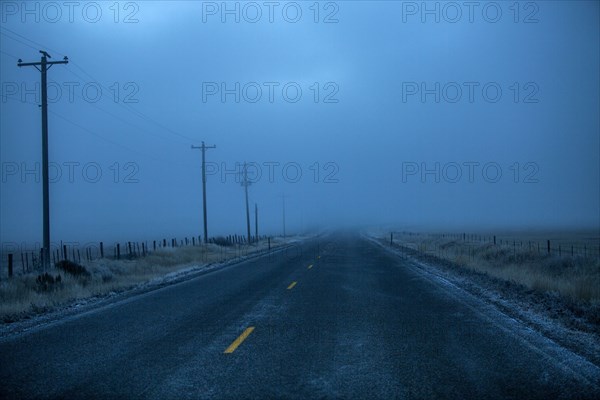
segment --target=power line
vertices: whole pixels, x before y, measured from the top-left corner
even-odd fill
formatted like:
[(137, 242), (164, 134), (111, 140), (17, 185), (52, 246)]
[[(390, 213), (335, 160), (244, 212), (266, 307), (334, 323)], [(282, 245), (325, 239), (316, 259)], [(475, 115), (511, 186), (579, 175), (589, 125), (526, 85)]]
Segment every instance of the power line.
[[(60, 55), (65, 56), (65, 54), (57, 50), (51, 48), (47, 46), (32, 40), (10, 29), (3, 26), (2, 25), (1, 29), (3, 29), (11, 34), (21, 38), (39, 47), (42, 47), (55, 53)], [(36, 50), (38, 50), (38, 48), (34, 47), (19, 40), (9, 36), (4, 33), (0, 32), (0, 34), (4, 34), (5, 36), (10, 38), (23, 44)]]
[[(99, 110), (115, 119), (120, 121), (136, 129), (145, 134), (150, 134), (154, 136), (158, 137), (169, 141), (170, 137), (153, 132), (143, 128), (122, 117), (100, 107), (97, 103), (88, 101), (78, 94), (74, 93), (75, 96), (83, 101), (89, 105)], [(83, 80), (80, 76), (73, 71), (69, 71), (79, 78)], [(186, 142), (181, 141), (179, 142), (188, 144), (187, 140)]]
[[(128, 104), (116, 103), (139, 118), (144, 120), (159, 127), (160, 128), (169, 132), (172, 134), (185, 139), (189, 141), (193, 141), (194, 139), (180, 133), (154, 120), (143, 113), (141, 111), (137, 110)], [(85, 74), (98, 84), (105, 90), (110, 91), (95, 78), (85, 70), (81, 66), (74, 62), (73, 61), (73, 65), (81, 70)]]
[(67, 118), (60, 114), (50, 110), (50, 113), (65, 121), (78, 128), (92, 135), (113, 145), (120, 147), (137, 154), (149, 156), (145, 154), (126, 146), (107, 138), (87, 128), (82, 125), (75, 122)]
[[(6, 37), (22, 44), (30, 48), (35, 50), (39, 50), (39, 47), (37, 47), (37, 48), (31, 45), (20, 40), (10, 36), (5, 33), (0, 31), (0, 35), (2, 35)], [(46, 47), (44, 46), (39, 46), (42, 47)]]
[[(117, 104), (135, 116), (168, 132), (173, 135), (177, 136), (184, 139), (189, 143), (189, 141), (193, 141), (194, 139), (180, 133), (158, 122), (136, 109), (129, 105), (118, 102)], [(24, 36), (5, 27), (0, 27), (1, 28), (9, 32), (13, 35), (15, 35), (34, 44), (45, 48), (51, 51), (62, 55), (63, 53), (53, 49), (38, 42), (31, 40)], [(103, 85), (93, 76), (89, 73), (81, 66), (78, 63), (71, 61), (72, 64), (90, 78), (102, 88), (107, 91), (111, 91), (107, 87)], [(39, 49), (35, 47), (0, 31), (0, 33), (7, 37), (33, 49), (37, 50)], [(68, 71), (83, 81), (86, 81), (82, 77), (67, 67)]]
[(4, 54), (15, 59), (18, 59), (18, 57), (6, 52), (2, 50), (0, 50), (0, 53)]
[[(173, 162), (165, 159), (162, 159), (154, 155), (149, 153), (145, 153), (109, 139), (88, 128), (61, 115), (51, 110), (48, 111), (54, 115), (87, 133), (115, 146), (120, 147), (131, 152), (136, 154), (154, 159), (156, 161), (170, 165), (174, 164)], [(189, 167), (188, 164), (184, 166)]]
[(40, 104), (33, 102), (21, 99), (11, 98), (13, 97), (9, 97), (6, 95), (2, 95), (3, 99), (6, 99), (16, 101), (21, 103), (25, 103), (37, 106), (38, 106), (39, 108)]
[[(83, 131), (104, 141), (110, 144), (124, 149), (136, 154), (151, 158), (159, 162), (171, 165), (175, 163), (166, 159), (162, 159), (152, 154), (139, 151), (110, 139), (68, 118), (50, 109), (49, 108), (48, 112), (53, 115), (66, 122), (78, 128)], [(3, 98), (21, 103), (24, 103), (40, 107), (38, 103), (26, 100), (13, 98), (6, 96)], [(191, 167), (190, 165), (184, 164), (179, 164), (186, 167)]]

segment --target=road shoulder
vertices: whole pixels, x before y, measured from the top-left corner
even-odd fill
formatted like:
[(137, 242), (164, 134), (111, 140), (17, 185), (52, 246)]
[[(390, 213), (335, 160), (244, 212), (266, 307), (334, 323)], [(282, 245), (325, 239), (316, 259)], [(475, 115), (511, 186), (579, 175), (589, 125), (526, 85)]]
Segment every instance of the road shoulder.
[(598, 379), (597, 375), (600, 370), (600, 333), (597, 325), (589, 324), (573, 313), (567, 302), (554, 294), (540, 293), (510, 282), (503, 281), (484, 274), (460, 268), (442, 260), (396, 245), (391, 248), (387, 241), (364, 235), (364, 239), (369, 241), (406, 262), (405, 264), (417, 272), (426, 276), (452, 291), (461, 291), (480, 301), (494, 307), (497, 311), (550, 341), (580, 357), (590, 364), (591, 375)]

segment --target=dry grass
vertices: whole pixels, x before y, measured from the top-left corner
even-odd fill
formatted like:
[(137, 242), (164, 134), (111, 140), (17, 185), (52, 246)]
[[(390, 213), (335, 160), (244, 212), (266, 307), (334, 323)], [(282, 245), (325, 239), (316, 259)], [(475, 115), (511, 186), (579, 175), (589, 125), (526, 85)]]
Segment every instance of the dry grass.
[(416, 235), (396, 235), (393, 242), (445, 260), (472, 270), (485, 273), (497, 278), (518, 283), (539, 291), (554, 292), (574, 300), (595, 303), (600, 303), (600, 258), (595, 257), (547, 255), (543, 252), (538, 253), (537, 249), (525, 247), (498, 246), (491, 243), (473, 242), (444, 238), (424, 234)]
[[(55, 268), (48, 272), (52, 279), (60, 274), (60, 282), (46, 284), (38, 282), (39, 272), (22, 274), (0, 282), (0, 320), (7, 322), (19, 319), (30, 313), (39, 313), (78, 300), (120, 291), (193, 266), (221, 262), (244, 256), (267, 248), (267, 240), (252, 246), (243, 245), (221, 246), (213, 244), (172, 248), (162, 248), (144, 257), (129, 260), (101, 259), (81, 263), (89, 273), (89, 276), (74, 276)], [(276, 238), (271, 240), (271, 247), (278, 247), (286, 242)]]

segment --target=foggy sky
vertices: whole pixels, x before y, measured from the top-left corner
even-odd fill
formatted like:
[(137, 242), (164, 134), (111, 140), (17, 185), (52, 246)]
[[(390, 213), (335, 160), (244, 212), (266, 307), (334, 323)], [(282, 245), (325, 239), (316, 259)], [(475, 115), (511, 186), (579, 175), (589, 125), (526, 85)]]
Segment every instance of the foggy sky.
[[(426, 4), (440, 15), (422, 13), (422, 2), (320, 2), (318, 17), (312, 2), (279, 2), (271, 14), (265, 3), (226, 3), (231, 11), (239, 6), (239, 16), (221, 13), (222, 2), (120, 2), (117, 16), (111, 2), (78, 2), (71, 15), (64, 3), (29, 2), (29, 14), (22, 2), (2, 2), (0, 78), (2, 83), (0, 130), (2, 173), (0, 204), (1, 242), (41, 241), (42, 204), (41, 183), (30, 170), (41, 162), (40, 108), (35, 92), (41, 74), (32, 67), (17, 68), (17, 58), (39, 62), (39, 48), (48, 51), (54, 61), (68, 55), (70, 64), (53, 66), (48, 72), (49, 96), (61, 96), (49, 106), (50, 161), (61, 166), (62, 175), (51, 184), (51, 241), (145, 240), (202, 234), (200, 151), (189, 148), (203, 141), (218, 148), (207, 151), (209, 234), (245, 234), (244, 192), (232, 170), (245, 161), (261, 166), (262, 174), (250, 188), (251, 209), (258, 203), (261, 234), (282, 233), (282, 194), (286, 195), (288, 232), (299, 232), (320, 227), (381, 225), (438, 230), (515, 228), (520, 229), (579, 227), (598, 229), (600, 223), (599, 2), (522, 2), (517, 16), (508, 2), (480, 2), (471, 15), (464, 2)], [(496, 4), (502, 14), (495, 20)], [(297, 8), (303, 13), (295, 23)], [(295, 99), (298, 86), (303, 96)], [(103, 92), (95, 99), (98, 86)]]

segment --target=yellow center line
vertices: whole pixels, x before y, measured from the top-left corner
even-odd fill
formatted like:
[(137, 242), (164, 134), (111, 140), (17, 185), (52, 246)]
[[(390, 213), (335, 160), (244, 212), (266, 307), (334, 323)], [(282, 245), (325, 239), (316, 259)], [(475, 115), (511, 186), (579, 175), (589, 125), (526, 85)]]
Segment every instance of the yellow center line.
[(297, 283), (296, 281), (292, 282), (287, 288), (289, 290), (293, 289), (294, 287)]
[(313, 264), (312, 264), (307, 267), (309, 269), (311, 269), (313, 266)]
[(251, 334), (254, 329), (254, 327), (248, 327), (225, 351), (224, 352), (225, 354), (229, 354), (234, 352), (241, 343)]

